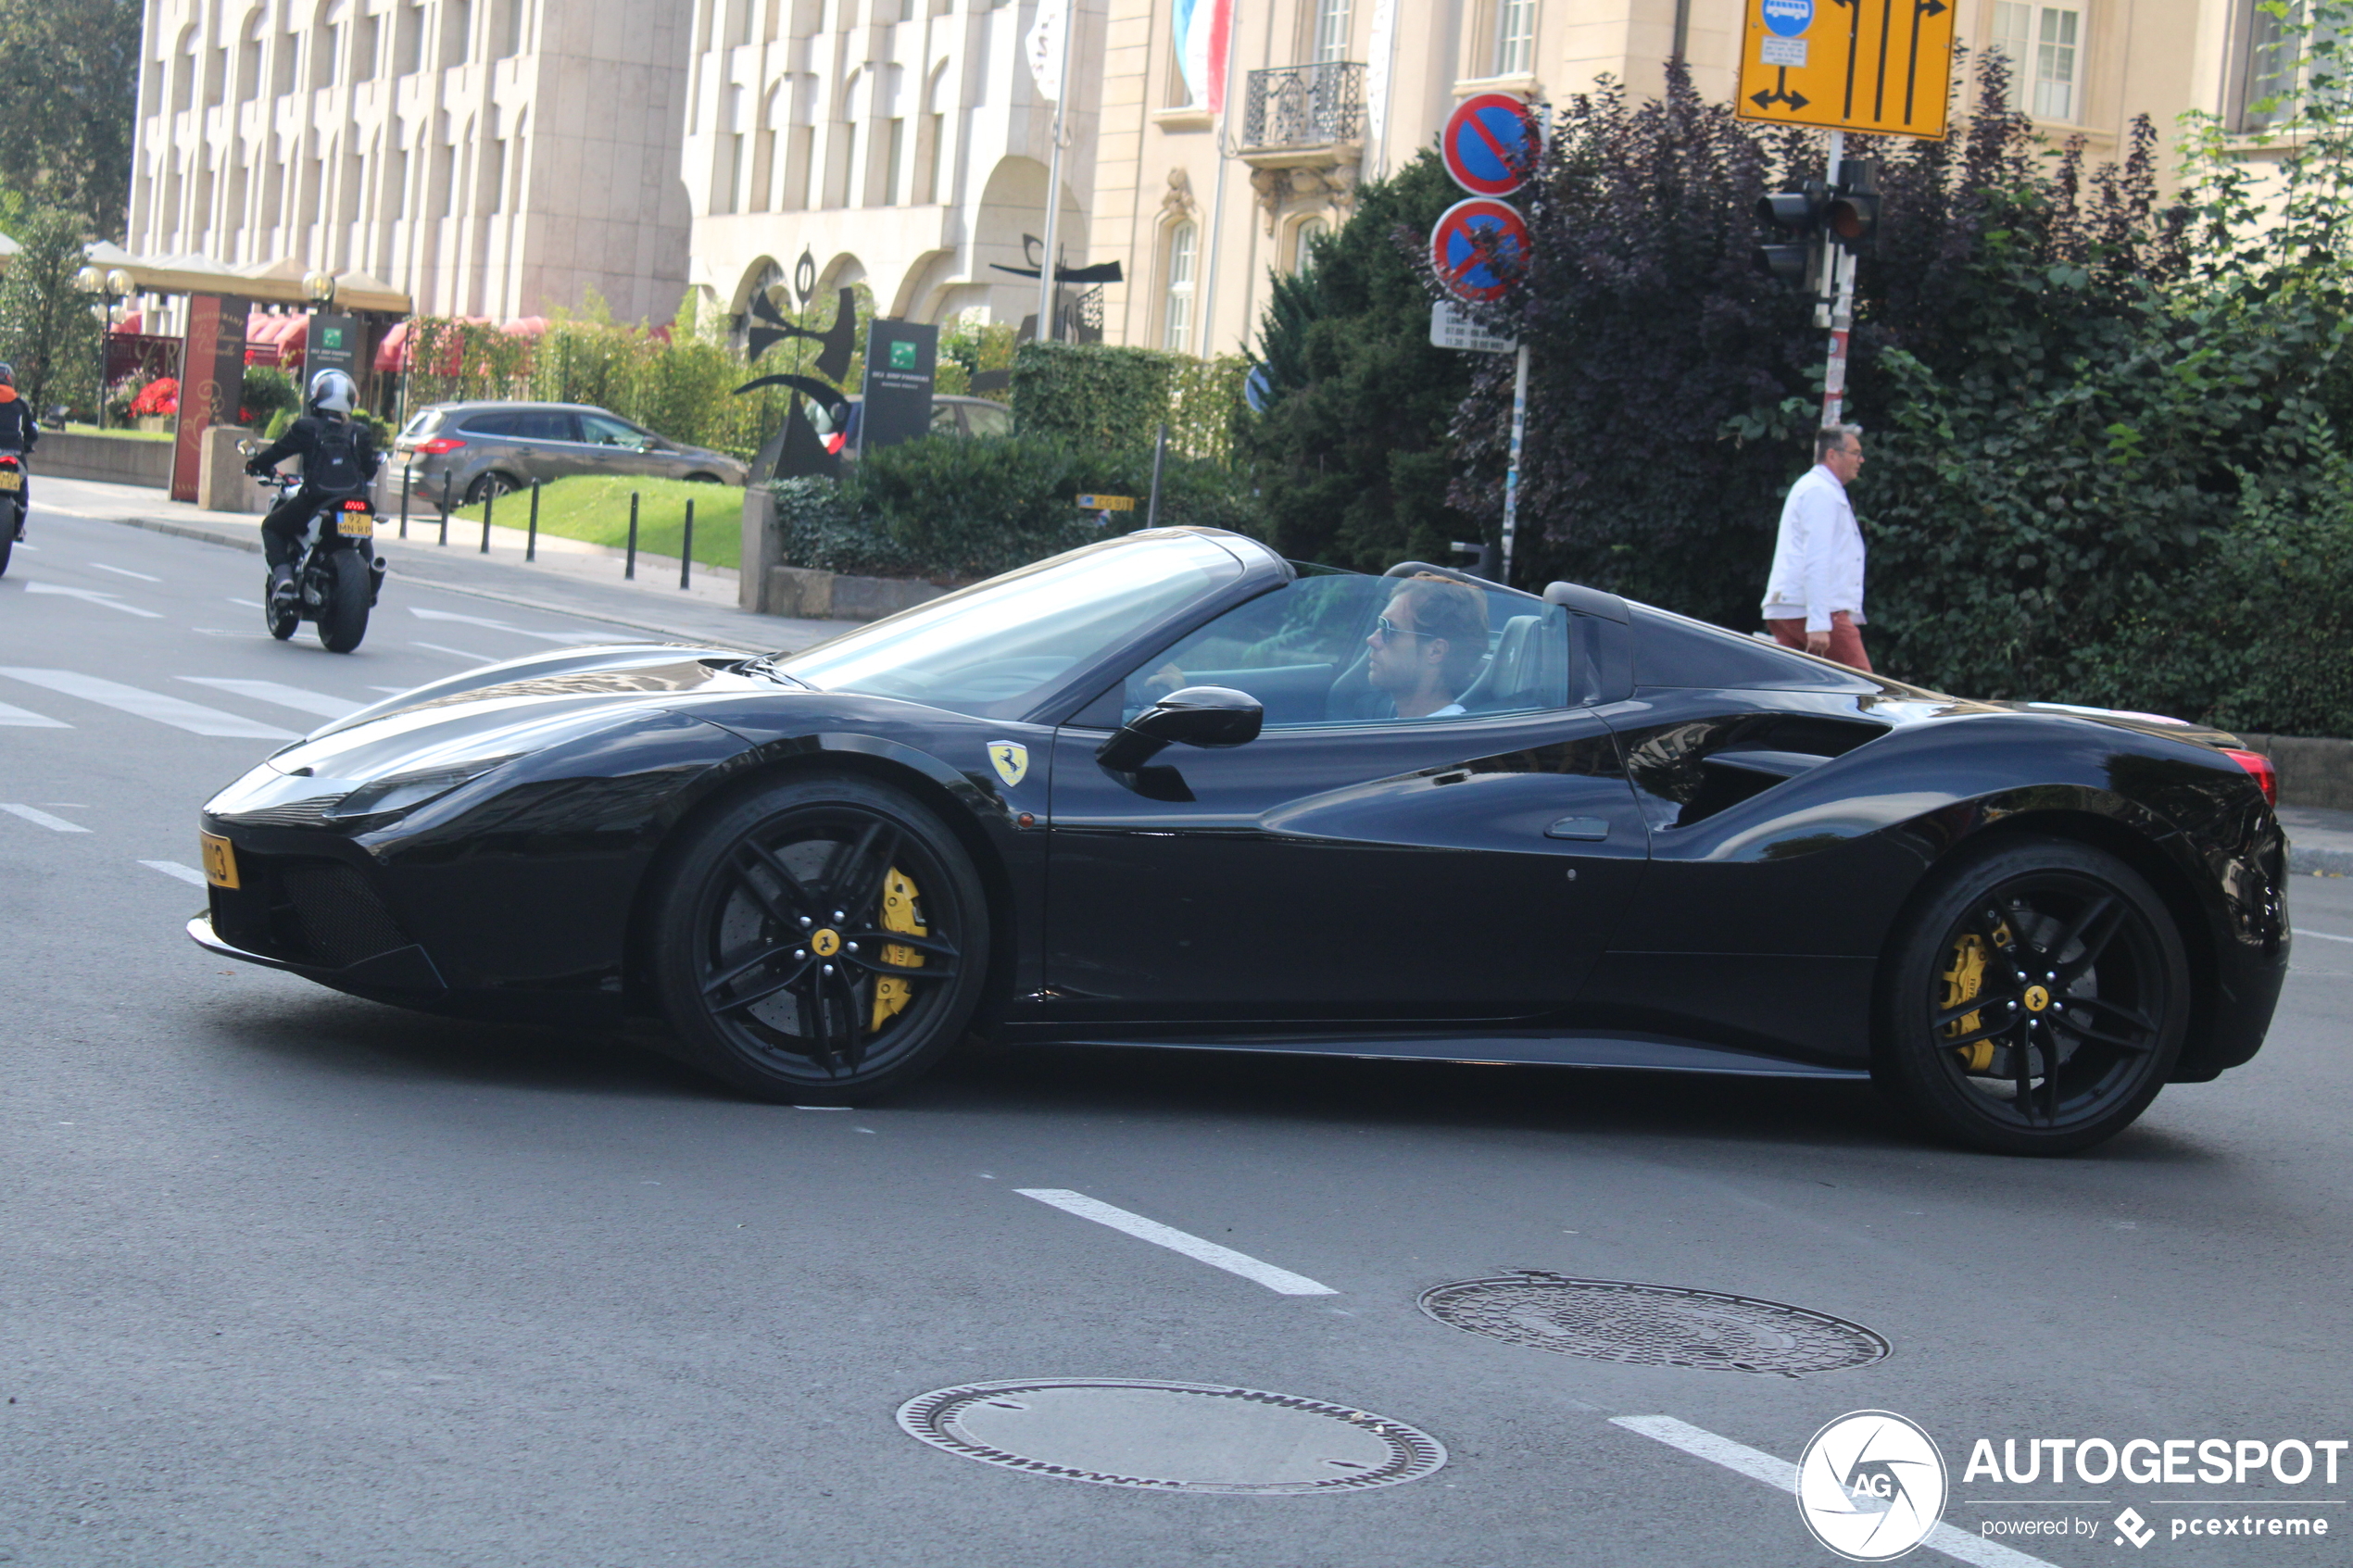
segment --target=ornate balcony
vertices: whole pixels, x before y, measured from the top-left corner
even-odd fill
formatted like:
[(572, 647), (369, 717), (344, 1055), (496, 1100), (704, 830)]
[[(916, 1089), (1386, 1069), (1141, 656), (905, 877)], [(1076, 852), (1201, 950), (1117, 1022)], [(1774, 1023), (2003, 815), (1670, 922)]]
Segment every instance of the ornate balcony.
[(1309, 154), (1361, 140), (1365, 65), (1355, 62), (1333, 62), (1249, 71), (1244, 105), (1241, 150), (1254, 164), (1265, 154), (1269, 163), (1285, 154)]

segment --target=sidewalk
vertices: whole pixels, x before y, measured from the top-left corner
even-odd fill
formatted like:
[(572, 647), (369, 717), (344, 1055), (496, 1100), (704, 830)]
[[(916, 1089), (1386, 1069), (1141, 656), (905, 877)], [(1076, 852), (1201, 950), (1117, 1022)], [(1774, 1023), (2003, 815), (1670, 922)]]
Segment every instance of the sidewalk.
[[(481, 524), (451, 519), (448, 545), (440, 546), (438, 515), (410, 515), (409, 538), (398, 538), (397, 513), (379, 517), (378, 553), (390, 563), (384, 592), (396, 596), (403, 579), (446, 591), (596, 621), (661, 636), (764, 651), (786, 651), (807, 646), (849, 629), (850, 622), (788, 619), (746, 612), (736, 607), (738, 574), (733, 570), (695, 565), (688, 589), (678, 588), (679, 559), (640, 552), (634, 582), (623, 578), (624, 551), (541, 533), (534, 563), (524, 562), (525, 531), (495, 525), (484, 555)], [(92, 481), (44, 478), (35, 481), (34, 529), (43, 512), (54, 512), (204, 541), (259, 554), (259, 515), (217, 512), (170, 500), (160, 490)]]
[(2290, 841), (2289, 870), (2296, 874), (2353, 875), (2353, 811), (2292, 806), (2280, 808), (2277, 812)]

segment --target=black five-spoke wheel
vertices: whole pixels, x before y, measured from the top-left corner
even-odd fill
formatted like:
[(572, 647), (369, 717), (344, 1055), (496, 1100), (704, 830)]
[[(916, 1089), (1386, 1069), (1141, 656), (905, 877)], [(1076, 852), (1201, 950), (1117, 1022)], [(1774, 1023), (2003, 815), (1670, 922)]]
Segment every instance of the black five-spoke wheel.
[(2169, 1077), (2182, 1047), (2190, 997), (2185, 959), (2171, 916), (2143, 878), (2117, 859), (2087, 847), (2056, 840), (2018, 841), (1950, 872), (1915, 911), (1893, 950), (1874, 1072), (1881, 1083), (1946, 1135), (1980, 1148), (2008, 1153), (2070, 1153), (2111, 1136), (2140, 1115)]
[(829, 777), (780, 784), (746, 797), (704, 822), (672, 862), (657, 905), (655, 968), (672, 1025), (691, 1060), (756, 1095), (803, 1103), (841, 1103), (879, 1095), (922, 1073), (962, 1036), (975, 1007), (987, 960), (986, 912), (979, 883), (963, 848), (929, 811), (900, 792), (853, 778)]

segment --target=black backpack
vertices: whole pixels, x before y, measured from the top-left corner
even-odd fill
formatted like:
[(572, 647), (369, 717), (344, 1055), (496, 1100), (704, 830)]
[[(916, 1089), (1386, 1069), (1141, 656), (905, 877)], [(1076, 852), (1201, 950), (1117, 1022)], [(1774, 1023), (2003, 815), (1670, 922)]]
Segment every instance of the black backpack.
[(303, 467), (307, 486), (320, 493), (335, 494), (359, 491), (365, 484), (358, 446), (358, 425), (347, 420), (321, 419)]

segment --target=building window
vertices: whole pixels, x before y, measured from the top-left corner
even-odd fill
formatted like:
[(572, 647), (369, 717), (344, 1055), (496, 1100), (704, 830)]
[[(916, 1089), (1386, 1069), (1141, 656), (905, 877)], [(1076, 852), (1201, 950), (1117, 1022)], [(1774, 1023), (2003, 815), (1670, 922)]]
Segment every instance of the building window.
[(1492, 73), (1497, 76), (1527, 75), (1532, 69), (1537, 0), (1495, 0), (1496, 25)]
[(905, 119), (895, 118), (888, 121), (881, 206), (895, 207), (899, 205), (900, 170), (902, 162)]
[(504, 54), (510, 57), (522, 55), (526, 48), (529, 19), (529, 0), (509, 0), (508, 19), (508, 35)]
[(465, 64), (471, 57), (473, 8), (472, 0), (447, 0), (445, 10), (445, 27), (441, 61), (444, 68)]
[(1315, 0), (1313, 58), (1315, 63), (1332, 63), (1348, 59), (1352, 40), (1352, 0)]
[(355, 81), (371, 80), (377, 70), (384, 18), (381, 13), (371, 13), (360, 24), (356, 36), (356, 52), (351, 74)]
[(1189, 219), (1171, 227), (1166, 244), (1162, 346), (1169, 351), (1189, 352), (1192, 332), (1198, 243), (1198, 226)]
[(795, 124), (787, 128), (785, 183), (780, 202), (784, 210), (804, 210), (812, 205), (812, 173), (814, 142), (814, 127), (803, 124)]
[[(2333, 11), (2315, 27), (2302, 0), (2291, 0), (2284, 16), (2276, 15), (2258, 0), (2246, 6), (2246, 28), (2236, 129), (2247, 132), (2264, 132), (2292, 120), (2307, 105), (2301, 102), (2308, 88), (2339, 105), (2345, 97), (2343, 26)], [(2307, 55), (2328, 60), (2336, 80), (2308, 79)], [(2318, 52), (2312, 46), (2326, 44), (2333, 47)]]
[(235, 95), (240, 102), (252, 101), (261, 91), (264, 43), (264, 15), (257, 11), (249, 22), (242, 44)]
[(2008, 100), (2012, 108), (2039, 119), (2076, 122), (2081, 119), (2082, 12), (2073, 7), (1996, 0), (1993, 44), (2013, 63)]
[(396, 18), (396, 70), (399, 75), (413, 75), (422, 70), (424, 65), (423, 51), (424, 30), (422, 0), (412, 0), (400, 6)]
[(1294, 230), (1293, 270), (1303, 275), (1313, 267), (1315, 243), (1330, 233), (1329, 222), (1321, 217), (1311, 217), (1301, 221)]

